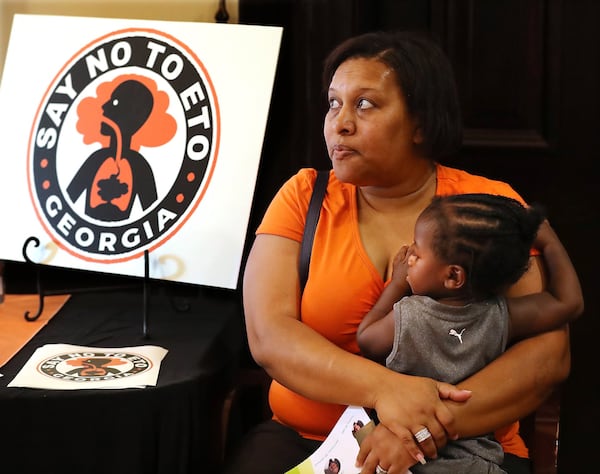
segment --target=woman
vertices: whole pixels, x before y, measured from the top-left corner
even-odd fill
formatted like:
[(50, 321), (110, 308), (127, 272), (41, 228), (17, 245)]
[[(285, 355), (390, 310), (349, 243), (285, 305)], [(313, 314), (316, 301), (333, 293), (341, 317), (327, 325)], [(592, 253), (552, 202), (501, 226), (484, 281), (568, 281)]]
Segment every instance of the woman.
[[(360, 321), (377, 300), (391, 276), (394, 256), (402, 246), (412, 243), (415, 220), (435, 195), (477, 192), (500, 194), (521, 199), (510, 186), (439, 165), (439, 161), (455, 152), (461, 141), (460, 113), (450, 65), (440, 48), (425, 38), (407, 33), (370, 33), (345, 41), (328, 56), (323, 76), (328, 92), (329, 110), (324, 121), (324, 135), (333, 167), (316, 234), (308, 282), (302, 295), (299, 288), (298, 261), (303, 228), (316, 170), (303, 169), (283, 186), (271, 204), (259, 228), (245, 269), (243, 291), (249, 344), (253, 357), (274, 379), (269, 395), (274, 418), (250, 434), (229, 472), (283, 473), (313, 453), (348, 404), (376, 409), (381, 424), (364, 440), (358, 460), (365, 473), (381, 472), (402, 473), (418, 461), (434, 457), (447, 440), (496, 430), (508, 459), (527, 469), (527, 452), (512, 423), (536, 408), (556, 384), (566, 377), (570, 366), (567, 328), (540, 335), (517, 344), (490, 365), (455, 387), (429, 379), (399, 374), (360, 356), (355, 334)], [(511, 294), (528, 293), (541, 290), (541, 269), (536, 262), (512, 289)], [(432, 435), (415, 440), (414, 435), (428, 432)], [(507, 472), (520, 472), (505, 465)]]

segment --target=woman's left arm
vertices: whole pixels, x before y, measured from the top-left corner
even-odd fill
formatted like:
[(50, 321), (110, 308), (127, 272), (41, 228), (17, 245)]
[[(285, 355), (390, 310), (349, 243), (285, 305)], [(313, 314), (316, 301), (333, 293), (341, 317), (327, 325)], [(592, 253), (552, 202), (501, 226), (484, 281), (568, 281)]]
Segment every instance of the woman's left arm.
[(471, 399), (462, 406), (451, 401), (445, 401), (455, 417), (457, 429), (461, 437), (473, 436), (493, 431), (522, 418), (536, 409), (550, 394), (555, 387), (567, 377), (570, 369), (570, 361), (568, 327), (529, 338), (514, 345), (504, 354), (484, 369), (457, 386), (472, 391)]
[[(562, 329), (542, 334), (522, 341), (514, 345), (500, 357), (473, 376), (457, 386), (472, 391), (470, 399), (460, 402), (445, 400), (446, 405), (455, 416), (455, 425), (461, 438), (479, 435), (492, 432), (522, 418), (537, 408), (550, 393), (555, 386), (567, 377), (570, 367), (568, 328)], [(361, 474), (372, 474), (378, 464), (385, 466), (390, 474), (405, 472), (414, 462), (396, 435), (380, 423), (365, 439), (361, 445), (357, 461), (362, 467)]]
[[(525, 339), (512, 346), (503, 354), (483, 369), (456, 386), (473, 392), (467, 401), (456, 402), (446, 398), (444, 402), (454, 415), (456, 427), (460, 437), (476, 436), (492, 432), (522, 418), (536, 409), (547, 397), (557, 385), (567, 378), (570, 368), (570, 352), (568, 326)], [(363, 467), (362, 473), (372, 473), (378, 461), (385, 461), (384, 466), (392, 464), (394, 468), (390, 472), (395, 471), (396, 466), (403, 468), (411, 462), (410, 457), (402, 451), (402, 447), (395, 435), (384, 426), (378, 425), (361, 446), (358, 461)], [(539, 258), (534, 256), (530, 269), (510, 291), (511, 297), (541, 291), (544, 287), (544, 276)]]
[[(534, 336), (519, 342), (511, 347), (497, 359), (483, 369), (459, 384), (460, 388), (471, 390), (473, 396), (465, 403), (458, 404), (450, 400), (445, 402), (454, 414), (460, 437), (472, 436), (493, 431), (522, 418), (536, 409), (547, 397), (557, 385), (566, 379), (570, 370), (570, 351), (568, 325), (560, 329)], [(516, 296), (540, 291), (544, 286), (543, 273), (539, 257), (534, 257), (529, 270), (511, 290), (509, 295)]]

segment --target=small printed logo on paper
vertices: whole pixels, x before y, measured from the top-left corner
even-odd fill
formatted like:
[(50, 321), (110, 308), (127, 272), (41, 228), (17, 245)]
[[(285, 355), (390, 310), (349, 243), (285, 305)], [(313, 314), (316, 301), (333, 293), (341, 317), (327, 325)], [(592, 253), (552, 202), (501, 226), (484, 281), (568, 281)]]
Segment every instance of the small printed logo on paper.
[(152, 361), (146, 357), (135, 353), (99, 351), (100, 352), (75, 352), (58, 354), (41, 362), (38, 366), (38, 372), (54, 379), (72, 382), (94, 382), (120, 379), (143, 373), (152, 368)]

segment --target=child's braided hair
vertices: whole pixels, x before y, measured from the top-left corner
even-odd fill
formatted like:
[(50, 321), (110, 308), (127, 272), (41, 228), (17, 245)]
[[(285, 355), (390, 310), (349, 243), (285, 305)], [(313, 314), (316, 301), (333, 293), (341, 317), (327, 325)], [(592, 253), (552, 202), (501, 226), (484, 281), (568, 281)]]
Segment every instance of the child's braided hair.
[(433, 251), (447, 263), (461, 265), (467, 273), (467, 283), (473, 294), (478, 297), (485, 297), (499, 293), (518, 280), (527, 270), (531, 248), (539, 227), (545, 216), (543, 211), (537, 206), (525, 207), (517, 200), (503, 196), (487, 194), (460, 194), (456, 195), (435, 197), (423, 214), (437, 223), (437, 229), (433, 238)]

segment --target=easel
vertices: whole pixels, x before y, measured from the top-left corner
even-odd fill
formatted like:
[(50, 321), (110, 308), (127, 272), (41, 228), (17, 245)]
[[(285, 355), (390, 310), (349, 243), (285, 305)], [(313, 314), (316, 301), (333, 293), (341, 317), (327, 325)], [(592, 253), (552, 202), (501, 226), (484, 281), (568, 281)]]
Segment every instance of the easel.
[[(36, 273), (36, 287), (39, 300), (38, 309), (36, 313), (32, 315), (29, 310), (24, 313), (24, 318), (28, 321), (34, 321), (38, 319), (42, 313), (44, 308), (44, 296), (80, 293), (106, 291), (117, 289), (125, 289), (133, 287), (138, 285), (129, 285), (93, 287), (52, 290), (45, 290), (42, 283), (41, 274), (41, 268), (43, 264), (37, 263), (30, 259), (27, 251), (30, 245), (39, 248), (40, 242), (37, 237), (31, 236), (25, 240), (22, 249), (22, 254), (27, 264), (35, 265)], [(143, 296), (142, 315), (142, 333), (144, 338), (149, 338), (148, 323), (148, 317), (149, 285), (150, 281), (149, 274), (149, 254), (147, 250), (144, 250), (144, 275), (142, 279)]]

